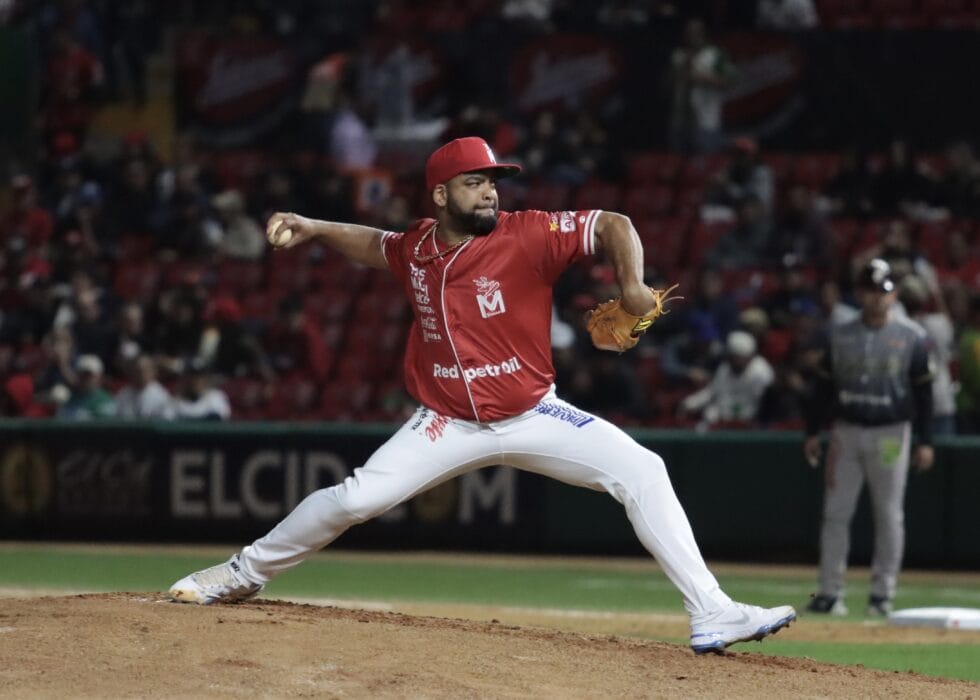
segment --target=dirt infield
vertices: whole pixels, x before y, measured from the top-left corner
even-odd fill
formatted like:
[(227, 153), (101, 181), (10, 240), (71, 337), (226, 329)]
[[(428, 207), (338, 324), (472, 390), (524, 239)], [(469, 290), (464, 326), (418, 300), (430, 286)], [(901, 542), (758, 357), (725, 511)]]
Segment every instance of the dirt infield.
[[(696, 657), (684, 646), (603, 634), (564, 631), (497, 620), (489, 622), (261, 600), (235, 606), (200, 607), (172, 604), (161, 595), (116, 593), (110, 594), (4, 599), (0, 608), (0, 697), (210, 697), (273, 696), (441, 698), (710, 697), (851, 697), (980, 698), (980, 685), (904, 673), (892, 673), (786, 658), (731, 652), (723, 656)], [(684, 626), (667, 615), (664, 620), (646, 618), (646, 632), (653, 635), (658, 624), (668, 636)], [(800, 624), (781, 633), (789, 637), (808, 624)], [(893, 631), (881, 627), (876, 638)]]

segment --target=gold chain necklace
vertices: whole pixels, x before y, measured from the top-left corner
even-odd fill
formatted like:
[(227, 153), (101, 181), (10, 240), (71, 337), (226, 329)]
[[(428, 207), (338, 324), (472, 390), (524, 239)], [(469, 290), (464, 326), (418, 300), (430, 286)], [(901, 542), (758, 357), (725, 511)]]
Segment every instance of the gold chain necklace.
[(470, 234), (444, 250), (428, 255), (420, 255), (421, 249), (427, 238), (432, 237), (434, 246), (436, 245), (434, 236), (439, 222), (435, 222), (421, 237), (414, 247), (414, 257), (421, 263), (426, 263), (438, 258), (442, 257), (457, 249), (474, 238), (475, 236)]

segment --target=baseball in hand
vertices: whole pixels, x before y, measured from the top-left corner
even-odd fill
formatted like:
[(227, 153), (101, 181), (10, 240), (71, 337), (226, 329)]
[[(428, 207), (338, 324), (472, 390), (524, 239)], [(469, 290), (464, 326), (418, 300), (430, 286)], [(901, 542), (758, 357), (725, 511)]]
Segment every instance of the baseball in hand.
[(289, 228), (284, 228), (276, 233), (273, 242), (275, 246), (284, 246), (288, 244), (293, 236), (293, 231)]

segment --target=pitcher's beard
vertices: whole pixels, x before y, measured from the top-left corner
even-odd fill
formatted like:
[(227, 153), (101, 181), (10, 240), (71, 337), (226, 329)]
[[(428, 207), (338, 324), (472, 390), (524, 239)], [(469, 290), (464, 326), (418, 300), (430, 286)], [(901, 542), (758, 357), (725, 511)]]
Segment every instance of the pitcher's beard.
[(483, 236), (488, 234), (494, 230), (497, 224), (497, 208), (495, 207), (492, 215), (488, 215), (478, 214), (474, 212), (465, 212), (460, 209), (450, 200), (447, 204), (447, 210), (452, 219), (454, 229), (478, 236)]

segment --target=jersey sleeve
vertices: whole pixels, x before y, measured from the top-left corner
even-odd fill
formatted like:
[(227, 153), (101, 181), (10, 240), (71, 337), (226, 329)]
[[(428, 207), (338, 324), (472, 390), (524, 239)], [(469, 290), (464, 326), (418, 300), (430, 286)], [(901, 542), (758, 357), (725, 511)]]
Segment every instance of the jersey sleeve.
[(595, 232), (596, 221), (601, 211), (595, 210), (548, 212), (531, 210), (515, 213), (520, 218), (521, 240), (530, 259), (539, 270), (544, 278), (553, 281), (569, 266), (585, 256), (594, 254), (596, 249)]
[(403, 242), (405, 233), (385, 230), (382, 234), (380, 245), (382, 254), (389, 268), (394, 271), (404, 269)]

